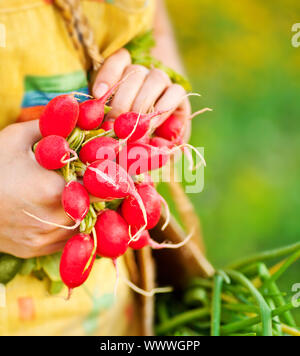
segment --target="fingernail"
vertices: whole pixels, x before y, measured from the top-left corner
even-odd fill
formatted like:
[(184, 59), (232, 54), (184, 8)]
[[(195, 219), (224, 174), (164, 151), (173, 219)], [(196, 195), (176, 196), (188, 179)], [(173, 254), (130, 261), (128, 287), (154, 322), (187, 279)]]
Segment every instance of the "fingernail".
[(94, 95), (96, 98), (100, 98), (107, 92), (109, 88), (107, 84), (105, 83), (100, 83), (100, 85), (99, 83), (95, 89), (94, 94)]

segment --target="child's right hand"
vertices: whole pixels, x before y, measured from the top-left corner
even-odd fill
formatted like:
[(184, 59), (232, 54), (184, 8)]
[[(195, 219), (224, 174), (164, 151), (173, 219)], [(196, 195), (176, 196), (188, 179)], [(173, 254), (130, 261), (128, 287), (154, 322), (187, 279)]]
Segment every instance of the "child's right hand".
[(61, 194), (64, 187), (64, 179), (55, 172), (46, 170), (39, 166), (32, 151), (32, 147), (41, 137), (37, 121), (15, 124), (7, 127), (0, 132), (0, 164), (1, 168), (0, 181), (0, 252), (12, 254), (18, 257), (26, 258), (50, 254), (62, 250), (66, 240), (75, 233), (41, 223), (25, 215), (23, 209), (48, 221), (66, 225), (73, 225), (72, 221), (66, 217), (61, 205)]

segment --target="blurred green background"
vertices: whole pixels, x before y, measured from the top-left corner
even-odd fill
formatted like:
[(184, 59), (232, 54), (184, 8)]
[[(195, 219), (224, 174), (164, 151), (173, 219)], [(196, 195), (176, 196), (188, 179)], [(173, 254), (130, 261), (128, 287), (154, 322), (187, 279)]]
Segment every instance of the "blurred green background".
[[(190, 195), (202, 222), (208, 257), (216, 266), (221, 266), (241, 257), (261, 250), (273, 248), (299, 241), (300, 237), (300, 95), (300, 49), (291, 46), (291, 26), (300, 20), (300, 2), (296, 0), (273, 1), (269, 0), (218, 1), (204, 0), (166, 0), (187, 73), (193, 85), (193, 90), (202, 94), (202, 98), (192, 99), (194, 111), (206, 106), (212, 107), (214, 111), (193, 121), (192, 145), (205, 147), (207, 166), (205, 170), (205, 188), (202, 193)], [(300, 282), (300, 263), (289, 271), (282, 283), (286, 291), (290, 291), (293, 283)]]

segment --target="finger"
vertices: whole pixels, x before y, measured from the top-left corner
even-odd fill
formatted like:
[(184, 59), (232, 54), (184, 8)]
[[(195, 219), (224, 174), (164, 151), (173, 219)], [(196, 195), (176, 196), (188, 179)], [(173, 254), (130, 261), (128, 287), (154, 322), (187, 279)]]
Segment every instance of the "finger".
[(191, 134), (192, 124), (191, 120), (187, 120), (187, 121), (184, 134), (183, 138), (183, 142), (186, 143), (190, 140)]
[(61, 195), (66, 184), (64, 178), (55, 171), (46, 170), (38, 164), (34, 156), (33, 152), (30, 152), (30, 155), (32, 155), (31, 159), (26, 162), (26, 169), (30, 169), (34, 174), (34, 178), (25, 175), (21, 177), (19, 185), (23, 182), (23, 186), (27, 188), (23, 190), (24, 195), (30, 202), (34, 204), (38, 207), (43, 206), (48, 206), (56, 208), (61, 206)]
[(188, 142), (190, 138), (191, 134), (191, 129), (192, 123), (190, 119), (191, 113), (191, 106), (190, 102), (188, 98), (185, 98), (178, 108), (177, 108), (175, 112), (178, 116), (183, 118), (184, 120), (185, 118), (185, 126), (183, 129), (183, 142)]
[(133, 103), (150, 70), (143, 66), (139, 65), (131, 65), (126, 68), (123, 77), (131, 73), (132, 73), (125, 82), (122, 83), (116, 92), (113, 99), (111, 103), (112, 109), (107, 116), (109, 118), (115, 118), (122, 113), (130, 111)]
[(8, 140), (14, 140), (14, 144), (22, 150), (29, 148), (31, 148), (33, 144), (40, 140), (42, 136), (39, 129), (39, 120), (30, 121), (21, 123), (18, 123), (7, 126), (4, 130), (7, 134), (6, 136)]
[(125, 49), (121, 49), (115, 53), (106, 60), (103, 65), (100, 69), (96, 77), (93, 87), (92, 92), (94, 97), (99, 98), (103, 96), (113, 85), (119, 81), (126, 67), (131, 64), (131, 58), (129, 52)]
[(74, 226), (75, 222), (70, 218), (65, 213), (61, 206), (59, 207), (47, 207), (49, 208), (38, 207), (32, 208), (34, 207), (25, 208), (23, 212), (26, 219), (24, 222), (24, 226), (30, 227), (34, 231), (36, 235), (43, 235), (43, 242), (48, 241), (49, 237), (51, 242), (52, 235), (59, 237), (71, 232), (71, 233), (75, 231), (75, 229), (65, 229), (60, 226), (63, 226), (68, 228)]
[(137, 112), (141, 111), (146, 112), (151, 108), (166, 89), (168, 87), (172, 84), (167, 74), (161, 70), (155, 68), (150, 71), (134, 102), (132, 106), (132, 110)]
[(186, 92), (184, 88), (180, 85), (176, 84), (172, 84), (165, 92), (161, 98), (158, 101), (155, 106), (155, 111), (161, 111), (170, 110), (168, 113), (164, 114), (153, 119), (152, 123), (153, 127), (157, 127), (161, 125), (170, 114), (171, 113), (176, 110), (177, 107), (185, 100), (184, 96)]
[(34, 257), (44, 256), (49, 255), (54, 253), (59, 252), (63, 249), (67, 241), (67, 240), (52, 244), (48, 246), (44, 246), (34, 252)]
[(54, 230), (53, 232), (46, 235), (42, 235), (43, 241), (43, 246), (46, 247), (51, 246), (51, 245), (67, 241), (69, 239), (73, 236), (77, 234), (79, 230), (77, 229), (69, 231), (68, 230), (56, 229), (58, 230)]
[(24, 130), (24, 133), (23, 142), (25, 146), (27, 144), (32, 145), (40, 140), (42, 137), (39, 126), (39, 120), (33, 120), (35, 121), (30, 121), (18, 124), (18, 125), (22, 125)]

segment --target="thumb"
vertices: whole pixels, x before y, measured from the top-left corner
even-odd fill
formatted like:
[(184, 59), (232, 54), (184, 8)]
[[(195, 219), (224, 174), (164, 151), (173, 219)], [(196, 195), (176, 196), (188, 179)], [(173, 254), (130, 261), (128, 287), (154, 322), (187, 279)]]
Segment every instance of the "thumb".
[(19, 127), (20, 131), (20, 136), (21, 141), (20, 143), (24, 146), (32, 145), (39, 141), (42, 137), (39, 127), (39, 120), (33, 120), (35, 121), (30, 121), (22, 123), (20, 123), (14, 124)]

